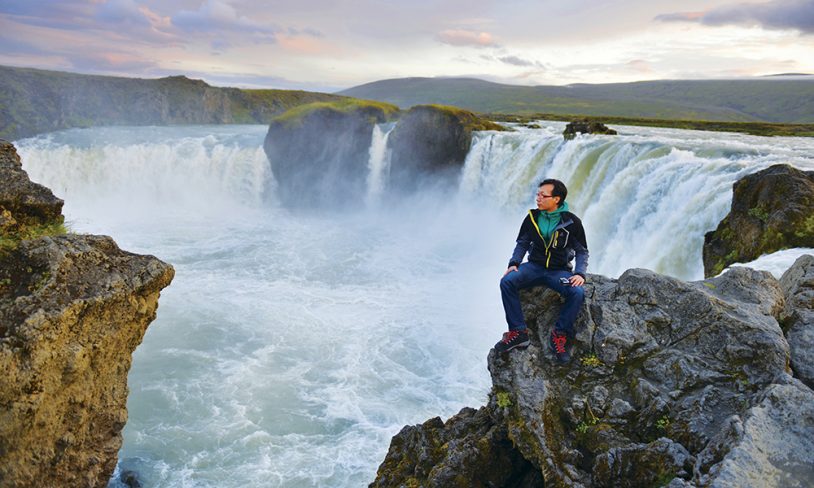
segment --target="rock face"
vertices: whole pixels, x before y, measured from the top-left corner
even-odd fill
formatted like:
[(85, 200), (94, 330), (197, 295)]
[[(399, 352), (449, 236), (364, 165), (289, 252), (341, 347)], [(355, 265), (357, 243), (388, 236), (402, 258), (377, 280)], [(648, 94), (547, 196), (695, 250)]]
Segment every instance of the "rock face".
[(573, 139), (579, 133), (616, 135), (618, 133), (614, 130), (609, 128), (600, 122), (599, 122), (586, 119), (574, 121), (569, 123), (564, 130), (563, 135), (566, 140)]
[[(776, 318), (783, 316), (787, 300), (779, 283), (769, 273), (736, 267), (724, 275), (701, 282), (684, 282), (644, 270), (629, 270), (617, 280), (592, 275), (586, 287), (586, 301), (576, 323), (577, 336), (570, 344), (573, 361), (563, 366), (556, 363), (548, 347), (548, 336), (562, 302), (555, 292), (532, 290), (521, 295), (532, 342), (526, 350), (516, 350), (501, 356), (492, 351), (487, 361), (494, 385), (486, 409), (495, 425), (506, 429), (509, 440), (544, 477), (546, 486), (620, 487), (681, 486), (810, 486), (814, 481), (814, 392), (788, 373), (789, 345)], [(800, 272), (788, 278), (787, 290), (802, 290), (806, 280)], [(424, 486), (426, 478), (419, 478), (416, 486)], [(395, 482), (374, 486), (403, 486)]]
[(413, 107), (401, 117), (388, 139), (388, 148), (392, 151), (390, 171), (390, 183), (392, 187), (410, 192), (419, 186), (456, 178), (462, 167), (470, 148), (472, 140), (472, 130), (505, 130), (501, 125), (480, 118), (471, 112), (457, 108), (434, 105), (421, 105)]
[[(115, 466), (122, 441), (121, 431), (126, 421), (127, 377), (133, 351), (140, 342), (149, 323), (154, 319), (160, 290), (170, 284), (174, 274), (172, 267), (151, 256), (140, 256), (120, 250), (110, 237), (83, 235), (47, 235), (19, 240), (4, 233), (2, 237), (11, 244), (0, 250), (0, 370), (4, 372), (0, 377), (0, 486), (68, 486), (87, 487), (106, 486)], [(27, 184), (20, 179), (21, 169), (4, 164), (0, 168), (0, 181), (17, 180), (15, 188), (32, 193), (13, 196), (12, 200), (26, 205), (12, 205), (14, 212), (6, 211), (17, 221), (44, 220), (47, 228), (49, 218), (63, 221), (57, 209), (62, 203), (39, 185)], [(7, 155), (14, 150), (4, 146)]]
[(89, 75), (0, 66), (0, 137), (14, 139), (74, 127), (117, 125), (162, 125), (179, 124), (268, 123), (273, 116), (297, 105), (318, 101), (339, 100), (342, 96), (287, 90), (248, 90), (213, 87), (200, 80), (190, 79), (184, 76), (174, 76), (158, 79), (140, 79)]
[(496, 486), (518, 488), (530, 488), (540, 486), (542, 482), (541, 474), (514, 449), (504, 427), (496, 425), (486, 407), (479, 410), (464, 408), (461, 412), (444, 423), (437, 417), (417, 426), (407, 426), (393, 438), (390, 451), (379, 469), (377, 479), (370, 487), (413, 486), (441, 488), (483, 488)]
[(278, 186), (278, 195), (284, 205), (292, 207), (334, 207), (338, 205), (359, 204), (364, 201), (368, 171), (369, 154), (374, 124), (386, 122), (397, 111), (397, 107), (377, 103), (319, 104), (309, 105), (292, 110), (273, 120), (263, 144)]
[(0, 235), (5, 236), (19, 233), (26, 228), (34, 226), (44, 226), (55, 222), (62, 223), (61, 213), (63, 201), (55, 197), (49, 189), (30, 181), (27, 174), (22, 168), (20, 159), (13, 145), (6, 141), (0, 140), (0, 201)]
[(786, 297), (786, 305), (783, 312), (781, 322), (784, 328), (791, 352), (791, 366), (796, 376), (808, 386), (814, 389), (814, 256), (804, 255), (797, 259), (793, 266), (786, 271), (780, 281)]
[(715, 230), (706, 234), (703, 249), (705, 276), (715, 276), (732, 263), (749, 262), (765, 254), (788, 248), (801, 247), (814, 247), (814, 171), (804, 172), (787, 165), (776, 165), (742, 178), (734, 184), (731, 211)]

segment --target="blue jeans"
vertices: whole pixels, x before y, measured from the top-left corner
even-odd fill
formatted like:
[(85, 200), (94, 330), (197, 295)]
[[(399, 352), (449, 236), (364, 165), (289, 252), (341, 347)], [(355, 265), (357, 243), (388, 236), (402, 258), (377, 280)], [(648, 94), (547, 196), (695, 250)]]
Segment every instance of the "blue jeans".
[(580, 286), (570, 286), (560, 283), (560, 278), (570, 278), (573, 273), (563, 270), (551, 270), (542, 265), (530, 262), (520, 264), (517, 271), (512, 271), (502, 278), (500, 284), (503, 304), (508, 325), (510, 330), (524, 330), (526, 326), (520, 303), (519, 292), (521, 290), (539, 286), (545, 286), (559, 293), (565, 300), (554, 328), (573, 337), (574, 333), (574, 322), (584, 300), (584, 289)]

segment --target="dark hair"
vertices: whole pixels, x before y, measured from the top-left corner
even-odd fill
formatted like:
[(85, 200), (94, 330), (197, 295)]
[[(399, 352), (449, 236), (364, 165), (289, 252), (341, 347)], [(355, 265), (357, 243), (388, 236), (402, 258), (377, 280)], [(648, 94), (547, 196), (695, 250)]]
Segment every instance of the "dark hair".
[(538, 188), (544, 185), (552, 185), (553, 187), (552, 196), (557, 197), (561, 197), (558, 203), (558, 207), (561, 207), (564, 203), (568, 192), (567, 188), (563, 182), (559, 180), (555, 179), (544, 179), (538, 186)]

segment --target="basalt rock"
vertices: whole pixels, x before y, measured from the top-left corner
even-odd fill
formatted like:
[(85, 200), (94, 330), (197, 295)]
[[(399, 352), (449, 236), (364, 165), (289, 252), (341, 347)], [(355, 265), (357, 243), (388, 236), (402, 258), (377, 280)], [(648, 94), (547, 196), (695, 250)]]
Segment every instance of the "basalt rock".
[(397, 107), (373, 102), (354, 101), (345, 103), (316, 103), (290, 110), (272, 121), (265, 139), (264, 148), (278, 186), (277, 193), (282, 203), (290, 207), (332, 207), (359, 204), (364, 201), (372, 135), (375, 124), (386, 122), (398, 111)]
[(457, 108), (435, 105), (421, 105), (413, 107), (401, 117), (388, 139), (388, 147), (392, 152), (390, 170), (390, 183), (392, 187), (408, 192), (427, 185), (442, 184), (456, 181), (471, 146), (473, 130), (506, 130), (503, 126), (481, 118), (471, 112)]
[[(573, 358), (568, 365), (558, 365), (548, 347), (548, 336), (560, 308), (561, 298), (550, 290), (529, 290), (521, 296), (532, 343), (528, 348), (501, 355), (491, 351), (487, 360), (493, 384), (486, 410), (523, 456), (544, 476), (546, 486), (592, 487), (809, 486), (814, 477), (814, 392), (789, 374), (789, 345), (777, 319), (784, 316), (787, 302), (779, 282), (768, 273), (736, 267), (720, 277), (698, 282), (685, 282), (640, 269), (628, 270), (618, 279), (590, 275), (586, 290), (586, 301), (576, 321), (576, 337), (568, 343)], [(801, 290), (806, 280), (789, 278)], [(428, 478), (419, 478), (418, 487)]]
[[(11, 239), (5, 230), (0, 237), (11, 244), (0, 249), (0, 417), (0, 487), (56, 486), (105, 487), (114, 470), (122, 442), (121, 431), (127, 419), (127, 377), (132, 353), (141, 340), (149, 323), (154, 319), (160, 290), (168, 285), (174, 276), (173, 267), (153, 257), (133, 254), (120, 250), (110, 237), (83, 235), (43, 235), (35, 238), (17, 233)], [(34, 220), (46, 228), (63, 217), (58, 210), (62, 203), (42, 187), (23, 181), (18, 164), (6, 164), (7, 158), (0, 165), (0, 182), (15, 181), (14, 185), (4, 188), (4, 197), (15, 219), (30, 226)]]
[(569, 122), (563, 132), (563, 137), (567, 140), (573, 139), (578, 133), (597, 134), (615, 135), (618, 133), (615, 130), (611, 129), (599, 122), (586, 119), (580, 120)]
[(715, 276), (732, 263), (753, 261), (762, 255), (789, 248), (802, 247), (814, 247), (814, 171), (805, 172), (781, 163), (740, 179), (733, 185), (733, 197), (730, 213), (721, 221), (716, 230), (706, 234), (703, 250), (705, 276)]
[(379, 469), (376, 481), (369, 487), (417, 486), (439, 488), (459, 487), (464, 488), (508, 487), (515, 488), (529, 488), (541, 486), (543, 477), (518, 452), (507, 437), (505, 427), (496, 424), (485, 407), (478, 410), (465, 408), (445, 423), (437, 417), (420, 425), (404, 427), (392, 440), (389, 452)]
[(791, 366), (795, 376), (810, 387), (814, 389), (814, 256), (804, 255), (797, 259), (793, 266), (786, 271), (780, 281), (786, 297), (786, 304), (781, 319), (791, 351)]

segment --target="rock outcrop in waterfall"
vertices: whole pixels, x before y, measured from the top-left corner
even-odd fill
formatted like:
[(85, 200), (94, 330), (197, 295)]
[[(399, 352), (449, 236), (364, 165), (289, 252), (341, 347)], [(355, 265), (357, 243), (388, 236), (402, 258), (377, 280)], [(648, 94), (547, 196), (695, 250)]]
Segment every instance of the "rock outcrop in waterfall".
[(413, 192), (418, 188), (446, 181), (456, 181), (472, 144), (472, 132), (478, 130), (505, 130), (501, 125), (481, 118), (471, 112), (453, 107), (434, 105), (422, 105), (413, 107), (400, 117), (388, 140), (388, 148), (392, 151), (389, 183), (395, 188), (408, 192)]
[(333, 103), (315, 103), (293, 109), (274, 119), (270, 125), (264, 144), (264, 148), (278, 186), (277, 194), (284, 205), (295, 207), (330, 207), (350, 205), (361, 203), (366, 192), (369, 155), (374, 125), (392, 119), (399, 112), (397, 107), (376, 102), (348, 101)]
[(127, 378), (132, 353), (141, 341), (149, 323), (155, 318), (160, 290), (169, 285), (174, 275), (173, 267), (153, 257), (133, 254), (119, 249), (110, 237), (66, 234), (62, 225), (61, 202), (46, 188), (29, 181), (13, 145), (0, 140), (0, 330), (0, 457), (0, 486), (54, 486), (105, 487), (115, 467), (122, 442), (121, 431), (127, 419)]
[(370, 173), (371, 147), (374, 125), (395, 121), (387, 142), (389, 161), (383, 179), (387, 189), (410, 193), (420, 188), (457, 180), (472, 142), (472, 132), (478, 130), (505, 130), (502, 126), (481, 118), (470, 112), (451, 107), (435, 106), (415, 106), (403, 115), (395, 106), (374, 102), (350, 100), (342, 102), (314, 103), (293, 109), (275, 118), (270, 125), (264, 147), (278, 186), (277, 194), (284, 205), (291, 207), (329, 207), (357, 205), (365, 201), (367, 179)]
[(742, 178), (733, 185), (733, 195), (730, 213), (720, 222), (716, 230), (706, 234), (703, 249), (704, 276), (714, 276), (730, 265), (737, 262), (743, 263), (752, 261), (764, 254), (769, 254), (779, 250), (798, 247), (814, 247), (814, 171), (803, 171), (780, 163)]
[[(616, 280), (592, 274), (586, 286), (586, 300), (577, 320), (571, 363), (557, 365), (546, 343), (562, 301), (554, 291), (537, 289), (522, 293), (532, 344), (527, 349), (511, 351), (508, 355), (489, 354), (488, 367), (494, 384), (486, 406), (476, 413), (468, 408), (442, 425), (439, 419), (405, 429), (395, 438), (372, 486), (501, 486), (522, 487), (541, 486), (529, 476), (529, 468), (516, 457), (516, 451), (542, 475), (547, 486), (621, 487), (774, 486), (811, 486), (814, 481), (814, 392), (800, 380), (805, 375), (788, 367), (813, 349), (796, 337), (811, 333), (811, 284), (814, 258), (806, 255), (786, 273), (780, 283), (768, 273), (735, 267), (720, 277), (698, 282), (686, 282), (640, 269), (629, 270)], [(483, 472), (495, 473), (495, 480), (483, 481)], [(779, 320), (788, 326), (786, 336)]]

